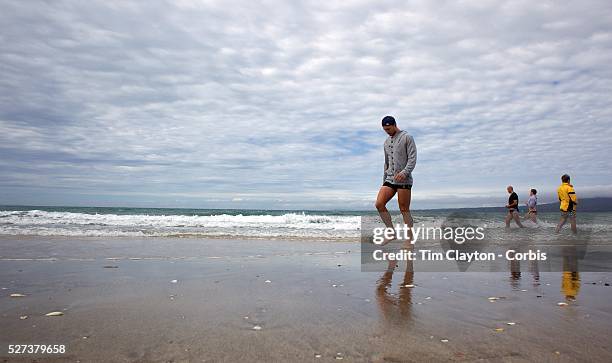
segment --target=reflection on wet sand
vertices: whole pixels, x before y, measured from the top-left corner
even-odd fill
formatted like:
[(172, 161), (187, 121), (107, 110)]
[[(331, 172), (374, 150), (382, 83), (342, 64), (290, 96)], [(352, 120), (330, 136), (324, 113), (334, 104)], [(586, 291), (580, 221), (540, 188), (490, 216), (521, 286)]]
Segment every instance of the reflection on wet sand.
[[(511, 286), (515, 289), (519, 289), (519, 281), (522, 275), (521, 268), (521, 261), (515, 260), (510, 262), (510, 274)], [(537, 260), (532, 261), (527, 261), (529, 271), (532, 277), (533, 286), (540, 286), (540, 280), (539, 265)]]
[(573, 301), (577, 298), (580, 288), (580, 278), (578, 268), (578, 262), (580, 255), (583, 251), (576, 246), (566, 246), (562, 249), (563, 257), (563, 270), (561, 284), (561, 291), (565, 296), (566, 300)]
[(579, 273), (570, 271), (564, 271), (562, 277), (562, 286), (561, 290), (565, 296), (566, 300), (575, 301), (578, 294), (580, 287), (580, 280)]
[[(561, 248), (562, 266), (561, 291), (567, 301), (576, 301), (581, 286), (578, 262), (584, 256), (585, 250), (584, 246), (566, 245)], [(509, 261), (510, 273), (510, 285), (515, 290), (520, 289), (521, 271), (521, 261), (515, 260)], [(533, 278), (533, 286), (540, 286), (540, 274), (538, 260), (527, 262)], [(513, 249), (520, 251), (518, 246)]]
[[(520, 281), (522, 276), (521, 267), (521, 263), (526, 263), (529, 271), (532, 277), (533, 286), (540, 286), (540, 276), (539, 265), (538, 260), (526, 261), (521, 261), (516, 259), (509, 261), (510, 279), (510, 284), (513, 290), (516, 290), (520, 288)], [(517, 245), (512, 247), (518, 253), (522, 252), (521, 247)]]
[(396, 271), (397, 263), (390, 261), (387, 269), (376, 283), (376, 298), (383, 322), (388, 326), (405, 326), (409, 324), (411, 320), (412, 298), (412, 289), (414, 281), (413, 261), (407, 261), (402, 282), (399, 286), (399, 291), (396, 295), (391, 291), (393, 274)]

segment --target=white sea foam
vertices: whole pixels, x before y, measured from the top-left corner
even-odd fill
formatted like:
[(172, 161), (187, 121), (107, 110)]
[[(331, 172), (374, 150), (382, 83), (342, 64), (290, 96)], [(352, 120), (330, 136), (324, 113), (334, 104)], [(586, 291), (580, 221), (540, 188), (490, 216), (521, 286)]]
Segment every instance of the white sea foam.
[[(170, 214), (164, 215), (99, 213), (101, 214), (60, 211), (29, 210), (25, 211), (0, 211), (0, 235), (22, 235), (100, 237), (153, 237), (160, 236), (251, 238), (332, 238), (360, 238), (362, 217), (358, 215), (345, 215), (292, 213), (232, 214), (192, 215)], [(520, 231), (513, 223), (511, 230), (506, 230), (504, 220), (505, 215), (500, 213), (472, 213), (465, 215), (458, 213), (449, 215), (442, 212), (415, 212), (415, 226), (440, 227), (458, 223), (484, 227), (486, 238), (493, 241), (529, 237), (544, 241), (556, 238), (554, 231), (558, 218), (557, 214), (545, 215), (545, 218), (538, 218), (538, 225), (525, 221), (527, 228)], [(611, 240), (612, 233), (611, 214), (581, 215), (579, 228), (586, 237), (592, 240), (607, 242)], [(370, 213), (367, 218), (379, 223), (379, 216)]]
[(27, 211), (0, 211), (0, 234), (7, 235), (83, 236), (161, 236), (178, 235), (256, 237), (326, 237), (333, 238), (358, 237), (360, 232), (360, 216), (310, 215), (303, 213), (287, 213), (280, 215), (263, 214), (259, 215), (236, 215), (224, 214), (200, 216), (178, 215), (114, 214), (94, 214), (67, 212), (51, 212), (39, 210)]

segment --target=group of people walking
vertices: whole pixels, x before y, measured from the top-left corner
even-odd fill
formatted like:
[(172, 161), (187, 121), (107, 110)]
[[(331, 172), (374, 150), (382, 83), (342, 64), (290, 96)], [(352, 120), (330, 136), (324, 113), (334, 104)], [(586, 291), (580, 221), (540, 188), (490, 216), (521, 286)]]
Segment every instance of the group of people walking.
[[(557, 193), (560, 204), (560, 209), (561, 215), (560, 220), (556, 228), (556, 232), (559, 232), (569, 219), (572, 232), (577, 233), (576, 220), (576, 207), (578, 203), (575, 191), (573, 187), (570, 183), (570, 175), (564, 174), (561, 178), (561, 185), (557, 188)], [(514, 191), (512, 186), (508, 186), (507, 191), (510, 195), (506, 207), (508, 211), (507, 215), (505, 219), (506, 227), (510, 227), (510, 223), (513, 219), (517, 225), (522, 228), (524, 227), (521, 222), (521, 218), (519, 212), (519, 199), (517, 193)], [(530, 189), (530, 196), (526, 203), (527, 211), (523, 218), (532, 222), (537, 223), (537, 189)]]
[[(412, 229), (413, 221), (410, 211), (412, 181), (412, 172), (416, 165), (417, 157), (417, 150), (413, 137), (406, 132), (398, 128), (394, 116), (386, 116), (381, 120), (382, 127), (389, 137), (384, 141), (384, 165), (383, 184), (378, 193), (375, 205), (385, 226), (392, 228), (392, 217), (385, 206), (397, 193), (399, 208), (405, 224)], [(561, 218), (556, 228), (557, 233), (569, 219), (572, 231), (576, 234), (576, 212), (577, 198), (573, 187), (570, 183), (570, 176), (566, 174), (561, 177), (562, 184), (557, 191), (560, 204)], [(508, 186), (507, 190), (510, 195), (507, 207), (508, 213), (505, 220), (507, 228), (513, 219), (519, 227), (523, 227), (519, 213), (519, 199), (512, 186)], [(537, 189), (530, 189), (530, 194), (527, 204), (527, 213), (523, 218), (537, 223)], [(385, 239), (383, 245), (394, 239), (394, 238)]]

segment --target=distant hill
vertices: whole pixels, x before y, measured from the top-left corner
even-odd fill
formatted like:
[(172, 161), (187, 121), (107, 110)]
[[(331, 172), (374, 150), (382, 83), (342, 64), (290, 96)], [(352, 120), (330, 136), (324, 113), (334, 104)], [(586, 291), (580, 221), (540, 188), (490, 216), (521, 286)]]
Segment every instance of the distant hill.
[[(598, 198), (578, 198), (578, 211), (583, 212), (612, 212), (612, 198), (605, 198), (602, 197)], [(559, 203), (552, 203), (550, 204), (546, 204), (538, 205), (538, 211), (546, 212), (559, 211)]]
[[(578, 203), (579, 201), (578, 210), (580, 212), (612, 212), (612, 198), (608, 197), (597, 197), (595, 198), (579, 198)], [(503, 212), (507, 209), (503, 207), (477, 207), (475, 208), (463, 208), (443, 209), (446, 210), (476, 210), (480, 211)], [(537, 208), (539, 212), (555, 212), (559, 211), (559, 203), (538, 204)], [(523, 204), (520, 204), (521, 212), (525, 212), (527, 207)]]

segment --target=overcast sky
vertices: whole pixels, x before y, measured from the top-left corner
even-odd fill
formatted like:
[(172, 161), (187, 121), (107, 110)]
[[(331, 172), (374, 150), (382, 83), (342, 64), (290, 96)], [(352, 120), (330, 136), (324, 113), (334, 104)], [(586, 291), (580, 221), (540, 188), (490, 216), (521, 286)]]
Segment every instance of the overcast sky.
[(0, 204), (317, 209), (370, 209), (382, 179), (384, 134), (379, 122), (387, 113), (396, 117), (399, 127), (413, 135), (418, 148), (418, 162), (414, 173), (413, 208), (498, 205), (507, 201), (506, 185), (514, 185), (523, 201), (530, 186), (540, 190), (540, 202), (552, 201), (561, 174), (570, 173), (579, 196), (612, 196), (612, 3), (608, 1), (318, 1), (314, 2), (188, 1), (2, 1), (0, 28)]

